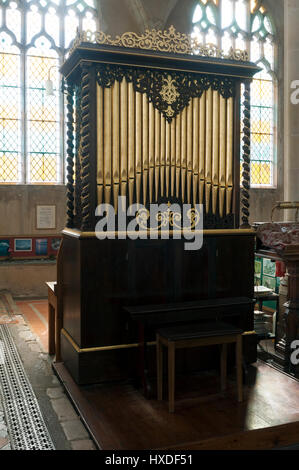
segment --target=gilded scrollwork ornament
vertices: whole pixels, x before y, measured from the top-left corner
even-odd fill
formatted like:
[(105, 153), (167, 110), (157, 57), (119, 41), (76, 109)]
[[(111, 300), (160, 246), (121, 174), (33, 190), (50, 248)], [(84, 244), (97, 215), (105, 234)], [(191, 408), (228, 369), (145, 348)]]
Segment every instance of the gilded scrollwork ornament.
[(133, 83), (135, 92), (145, 93), (155, 109), (159, 110), (169, 123), (186, 107), (189, 105), (191, 98), (200, 98), (204, 92), (210, 88), (218, 92), (226, 99), (234, 96), (235, 85), (233, 78), (219, 77), (209, 75), (147, 69), (118, 65), (101, 64), (97, 66), (96, 71), (97, 82), (101, 87), (106, 88), (112, 87), (115, 81), (121, 82), (125, 78), (128, 83)]
[[(160, 210), (154, 214), (154, 220), (151, 219), (151, 214), (149, 210), (144, 207), (140, 209), (136, 215), (136, 220), (140, 228), (143, 230), (161, 231), (170, 229), (175, 230), (181, 230), (183, 229), (192, 230), (196, 229), (199, 225), (200, 219), (200, 213), (196, 208), (192, 208), (187, 211), (186, 215), (187, 221), (187, 225), (183, 226), (186, 221), (182, 215), (181, 211), (174, 211), (170, 204), (168, 208), (164, 211)], [(153, 222), (155, 226), (148, 226), (148, 222), (152, 223)]]
[(205, 57), (219, 58), (237, 61), (248, 61), (249, 57), (247, 51), (231, 48), (227, 54), (224, 51), (213, 44), (201, 44), (195, 36), (177, 32), (174, 26), (170, 26), (168, 30), (146, 30), (143, 34), (138, 34), (134, 32), (126, 32), (121, 35), (117, 35), (115, 38), (101, 31), (94, 32), (89, 30), (85, 31), (79, 31), (75, 39), (70, 53), (76, 48), (80, 46), (84, 43), (92, 43), (100, 45), (106, 45), (118, 47), (139, 49), (143, 50), (178, 54), (193, 55), (197, 55)]

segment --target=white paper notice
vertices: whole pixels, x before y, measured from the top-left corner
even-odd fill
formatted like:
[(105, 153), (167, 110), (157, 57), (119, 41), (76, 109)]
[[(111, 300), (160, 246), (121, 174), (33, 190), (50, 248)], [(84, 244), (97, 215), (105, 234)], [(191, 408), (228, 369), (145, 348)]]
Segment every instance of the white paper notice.
[(44, 206), (37, 206), (37, 229), (55, 229), (56, 227), (56, 206), (54, 205), (46, 205)]

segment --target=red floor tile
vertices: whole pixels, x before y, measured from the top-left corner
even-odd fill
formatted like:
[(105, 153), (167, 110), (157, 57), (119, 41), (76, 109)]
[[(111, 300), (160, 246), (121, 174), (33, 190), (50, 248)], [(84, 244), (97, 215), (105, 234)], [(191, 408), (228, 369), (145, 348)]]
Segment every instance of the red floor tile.
[(32, 332), (37, 335), (43, 348), (45, 352), (48, 352), (48, 304), (47, 300), (30, 300), (26, 301), (15, 301), (22, 314), (26, 320)]

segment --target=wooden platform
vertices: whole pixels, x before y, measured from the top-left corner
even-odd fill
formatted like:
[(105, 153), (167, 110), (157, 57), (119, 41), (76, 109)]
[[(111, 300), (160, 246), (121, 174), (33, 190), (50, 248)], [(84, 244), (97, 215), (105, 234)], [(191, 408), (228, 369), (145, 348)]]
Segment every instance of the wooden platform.
[(299, 382), (260, 361), (249, 370), (248, 385), (244, 386), (245, 398), (243, 403), (238, 403), (235, 398), (235, 384), (231, 380), (228, 391), (224, 394), (219, 393), (219, 377), (214, 373), (202, 374), (196, 377), (179, 377), (177, 381), (176, 410), (175, 414), (169, 414), (167, 401), (146, 400), (140, 391), (131, 384), (125, 383), (106, 384), (94, 386), (77, 386), (74, 382), (62, 363), (54, 363), (53, 367), (98, 447), (103, 450), (147, 450), (151, 449), (168, 450), (263, 450), (284, 447), (299, 443)]

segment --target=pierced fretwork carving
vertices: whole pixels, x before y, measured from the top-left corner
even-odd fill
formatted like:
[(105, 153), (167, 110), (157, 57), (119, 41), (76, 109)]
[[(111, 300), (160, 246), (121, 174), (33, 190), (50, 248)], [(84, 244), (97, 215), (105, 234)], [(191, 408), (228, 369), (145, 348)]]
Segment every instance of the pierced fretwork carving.
[(121, 82), (125, 76), (128, 83), (133, 83), (135, 92), (145, 93), (148, 97), (149, 101), (153, 103), (154, 108), (160, 111), (169, 123), (186, 107), (189, 105), (191, 98), (200, 98), (204, 92), (210, 88), (218, 92), (226, 99), (234, 96), (235, 85), (233, 79), (224, 77), (218, 77), (210, 75), (164, 71), (148, 69), (133, 68), (124, 66), (106, 64), (97, 66), (96, 73), (98, 84), (105, 88), (111, 88), (115, 81)]

